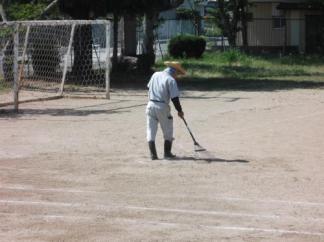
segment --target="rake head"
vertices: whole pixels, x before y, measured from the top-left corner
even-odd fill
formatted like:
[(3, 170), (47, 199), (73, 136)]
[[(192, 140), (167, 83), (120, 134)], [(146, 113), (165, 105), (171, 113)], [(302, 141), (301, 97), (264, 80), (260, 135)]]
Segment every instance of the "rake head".
[(196, 142), (195, 144), (194, 142), (194, 150), (195, 152), (199, 152), (206, 151), (206, 149), (201, 146)]

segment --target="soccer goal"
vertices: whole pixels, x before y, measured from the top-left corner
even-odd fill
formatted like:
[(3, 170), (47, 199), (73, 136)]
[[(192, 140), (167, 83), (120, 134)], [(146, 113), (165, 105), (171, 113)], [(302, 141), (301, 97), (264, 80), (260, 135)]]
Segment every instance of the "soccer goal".
[(19, 103), (37, 100), (44, 100), (64, 97), (66, 95), (88, 95), (97, 97), (100, 96), (109, 99), (110, 83), (110, 51), (111, 29), (110, 21), (106, 20), (95, 20), (91, 21), (75, 20), (63, 20), (61, 21), (38, 21), (4, 22), (0, 23), (0, 106), (5, 106), (12, 105), (17, 112)]

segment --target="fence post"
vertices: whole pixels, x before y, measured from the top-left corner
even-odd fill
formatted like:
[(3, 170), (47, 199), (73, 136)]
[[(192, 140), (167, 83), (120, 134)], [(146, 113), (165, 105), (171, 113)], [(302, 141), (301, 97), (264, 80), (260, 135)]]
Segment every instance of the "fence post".
[[(284, 20), (285, 21), (284, 26), (284, 42), (283, 55), (285, 55), (287, 51), (287, 26), (288, 22), (286, 18)], [(283, 19), (280, 19), (280, 20), (282, 23)]]
[(107, 25), (106, 23), (106, 60), (105, 73), (106, 95), (106, 99), (110, 99), (110, 72), (111, 66), (110, 51), (110, 47), (111, 29), (111, 25), (110, 21)]
[(28, 26), (27, 29), (25, 36), (23, 51), (21, 64), (19, 68), (19, 74), (18, 79), (19, 89), (22, 84), (22, 81), (23, 73), (25, 65), (25, 59), (27, 52), (28, 41), (30, 30), (30, 26)]
[(18, 64), (19, 46), (19, 24), (15, 24), (14, 35), (14, 45), (13, 49), (14, 53), (13, 68), (14, 82), (13, 86), (14, 92), (14, 111), (17, 112), (18, 112), (19, 104), (19, 71)]
[(75, 24), (76, 26), (75, 22), (72, 26), (70, 37), (68, 48), (67, 52), (65, 56), (64, 67), (62, 79), (60, 90), (60, 96), (62, 96), (63, 95), (64, 87), (66, 79), (67, 72), (68, 58), (71, 52), (71, 51), (73, 40), (75, 29)]

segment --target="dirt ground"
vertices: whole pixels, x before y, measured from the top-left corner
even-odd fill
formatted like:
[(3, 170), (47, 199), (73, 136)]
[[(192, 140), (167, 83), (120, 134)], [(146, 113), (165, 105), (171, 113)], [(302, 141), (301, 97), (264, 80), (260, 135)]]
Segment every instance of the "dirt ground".
[[(230, 241), (324, 241), (324, 89), (261, 91), (183, 91), (182, 105), (189, 125), (200, 144), (209, 151), (195, 155), (192, 141), (182, 121), (174, 115), (175, 137), (173, 150), (179, 159), (150, 161), (145, 136), (146, 127), (145, 110), (147, 97), (145, 91), (114, 89), (111, 100), (77, 99), (66, 99), (21, 104), (21, 114), (0, 113), (0, 241)], [(159, 158), (163, 157), (162, 136), (159, 129), (157, 144)]]

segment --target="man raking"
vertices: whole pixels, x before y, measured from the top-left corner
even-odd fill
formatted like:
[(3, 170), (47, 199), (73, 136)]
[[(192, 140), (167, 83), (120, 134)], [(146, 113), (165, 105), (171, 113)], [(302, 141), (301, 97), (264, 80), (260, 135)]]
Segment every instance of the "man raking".
[(185, 75), (185, 71), (178, 62), (165, 62), (164, 64), (168, 67), (163, 71), (155, 72), (152, 76), (147, 86), (149, 89), (148, 95), (149, 99), (146, 110), (147, 122), (147, 139), (152, 160), (158, 159), (155, 142), (158, 126), (159, 123), (163, 132), (164, 142), (164, 158), (169, 159), (175, 158), (171, 151), (173, 138), (173, 118), (171, 114), (170, 105), (169, 107), (170, 100), (173, 102), (174, 106), (177, 111), (180, 118), (184, 118), (184, 113), (183, 113), (179, 98), (179, 92), (176, 80), (177, 75)]

